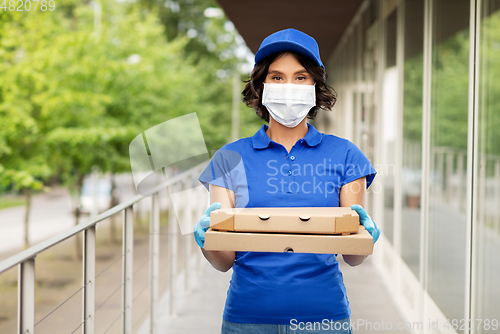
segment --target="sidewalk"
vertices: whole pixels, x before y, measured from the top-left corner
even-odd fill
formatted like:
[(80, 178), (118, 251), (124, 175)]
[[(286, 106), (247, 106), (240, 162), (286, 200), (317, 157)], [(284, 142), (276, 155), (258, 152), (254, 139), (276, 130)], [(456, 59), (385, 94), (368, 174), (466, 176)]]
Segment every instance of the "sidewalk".
[[(73, 208), (69, 190), (61, 185), (53, 185), (48, 193), (40, 192), (32, 195), (29, 228), (30, 245), (34, 245), (74, 226), (75, 222), (75, 218), (72, 212)], [(22, 206), (11, 207), (0, 210), (0, 259), (4, 259), (23, 250), (24, 242), (24, 219), (26, 207)], [(124, 202), (137, 194), (134, 187), (132, 176), (125, 173), (116, 175), (116, 185), (119, 192), (120, 202)], [(80, 223), (89, 218), (89, 214), (80, 216)], [(148, 203), (140, 201), (140, 206), (148, 210)]]
[[(190, 293), (184, 293), (184, 287), (179, 284), (177, 292), (176, 316), (168, 316), (168, 296), (164, 296), (160, 303), (162, 312), (158, 327), (161, 334), (184, 334), (188, 333), (207, 334), (215, 334), (220, 333), (222, 318), (226, 295), (232, 273), (232, 269), (225, 273), (215, 270), (201, 255), (202, 261), (200, 273), (192, 276)], [(353, 324), (358, 324), (355, 333), (380, 333), (384, 331), (372, 329), (367, 325), (358, 326), (362, 323), (393, 323), (391, 333), (410, 333), (404, 330), (396, 330), (398, 322), (404, 322), (390, 298), (386, 289), (372, 264), (370, 257), (361, 265), (356, 267), (350, 267), (341, 260), (341, 255), (338, 258), (349, 298), (352, 313), (351, 317)], [(146, 333), (148, 324), (142, 327)]]
[(381, 333), (388, 332), (381, 329), (376, 330), (377, 324), (388, 323), (392, 323), (392, 329), (389, 333), (408, 334), (411, 332), (405, 330), (397, 330), (399, 323), (404, 323), (404, 320), (398, 311), (372, 262), (372, 258), (368, 257), (361, 265), (352, 268), (341, 260), (341, 256), (337, 256), (342, 271), (351, 309), (351, 320), (353, 324), (357, 324), (355, 333)]

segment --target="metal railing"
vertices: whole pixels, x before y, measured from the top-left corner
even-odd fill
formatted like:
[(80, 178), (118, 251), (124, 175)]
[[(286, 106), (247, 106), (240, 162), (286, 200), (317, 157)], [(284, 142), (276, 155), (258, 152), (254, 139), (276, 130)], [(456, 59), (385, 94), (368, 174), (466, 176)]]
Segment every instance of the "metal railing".
[[(53, 237), (0, 262), (0, 274), (18, 265), (18, 334), (35, 334), (35, 257), (46, 250), (78, 234), (83, 232), (83, 252), (82, 256), (83, 272), (83, 284), (81, 288), (83, 295), (82, 321), (81, 325), (83, 334), (94, 334), (95, 330), (96, 252), (96, 225), (103, 220), (123, 211), (122, 266), (122, 303), (121, 307), (122, 319), (122, 334), (132, 334), (132, 293), (134, 237), (133, 204), (151, 195), (151, 207), (149, 237), (150, 244), (149, 255), (149, 313), (150, 333), (155, 334), (159, 332), (157, 326), (159, 314), (158, 304), (159, 294), (160, 203), (158, 194), (169, 186), (170, 190), (180, 191), (194, 188), (199, 190), (191, 193), (196, 197), (183, 200), (180, 207), (176, 206), (177, 212), (182, 215), (184, 223), (189, 227), (202, 214), (206, 207), (200, 187), (195, 188), (198, 184), (197, 179), (207, 162), (205, 162), (179, 174), (150, 190), (147, 194), (139, 195), (75, 226)], [(168, 274), (169, 282), (169, 314), (175, 314), (175, 291), (177, 242), (176, 210), (174, 210), (172, 201), (169, 201), (169, 222), (168, 226), (169, 244)], [(192, 255), (198, 256), (197, 265), (199, 270), (200, 259), (200, 252), (193, 252), (193, 238), (187, 238), (183, 254), (186, 266)], [(184, 289), (189, 292), (189, 271), (185, 266), (184, 271)]]
[[(431, 165), (430, 184), (431, 189), (430, 193), (433, 203), (445, 204), (453, 208), (465, 215), (467, 196), (467, 150), (450, 147), (439, 147), (433, 146), (431, 150), (430, 161)], [(478, 159), (479, 169), (474, 183), (477, 190), (477, 222), (500, 233), (500, 189), (500, 156), (478, 152)], [(403, 146), (406, 153), (403, 160), (403, 169), (407, 172), (404, 187), (417, 189), (419, 197), (421, 178), (421, 147), (419, 143), (404, 142)]]

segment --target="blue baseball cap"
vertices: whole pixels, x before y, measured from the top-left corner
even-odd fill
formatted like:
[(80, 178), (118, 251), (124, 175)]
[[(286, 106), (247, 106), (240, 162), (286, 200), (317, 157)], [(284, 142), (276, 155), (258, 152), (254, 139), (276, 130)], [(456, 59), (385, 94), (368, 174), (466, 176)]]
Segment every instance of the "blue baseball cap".
[(255, 55), (255, 65), (266, 57), (274, 53), (284, 51), (293, 51), (304, 55), (310, 58), (320, 66), (324, 68), (324, 66), (320, 58), (318, 45), (315, 39), (308, 35), (298, 30), (292, 28), (281, 30), (270, 35), (264, 39)]

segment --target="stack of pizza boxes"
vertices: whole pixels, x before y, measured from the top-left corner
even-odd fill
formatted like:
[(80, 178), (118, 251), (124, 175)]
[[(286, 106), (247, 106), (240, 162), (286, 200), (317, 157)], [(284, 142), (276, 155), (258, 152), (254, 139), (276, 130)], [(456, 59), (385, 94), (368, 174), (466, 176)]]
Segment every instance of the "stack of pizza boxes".
[(285, 208), (226, 208), (212, 211), (210, 217), (210, 227), (205, 236), (204, 249), (209, 250), (251, 251), (270, 252), (319, 253), (330, 254), (368, 255), (373, 253), (373, 238), (359, 222), (359, 216), (355, 211), (345, 207), (287, 207)]

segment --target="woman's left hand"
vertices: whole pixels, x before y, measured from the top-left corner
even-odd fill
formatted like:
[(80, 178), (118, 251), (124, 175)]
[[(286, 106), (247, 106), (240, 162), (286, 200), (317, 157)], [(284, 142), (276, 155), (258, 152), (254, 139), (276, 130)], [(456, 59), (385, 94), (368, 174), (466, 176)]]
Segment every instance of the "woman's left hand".
[(373, 245), (377, 241), (379, 237), (381, 232), (380, 229), (363, 208), (363, 207), (357, 204), (351, 205), (351, 209), (356, 211), (358, 213), (360, 222), (370, 234), (373, 238)]

